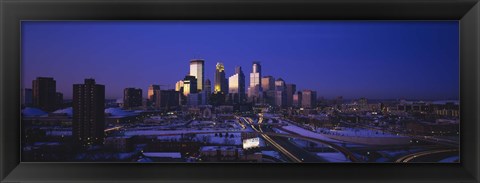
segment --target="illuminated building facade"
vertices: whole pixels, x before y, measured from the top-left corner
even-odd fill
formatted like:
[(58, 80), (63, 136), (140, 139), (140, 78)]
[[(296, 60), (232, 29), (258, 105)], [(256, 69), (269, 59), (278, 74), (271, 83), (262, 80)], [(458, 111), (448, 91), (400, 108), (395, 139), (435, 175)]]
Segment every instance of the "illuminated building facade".
[(160, 86), (158, 85), (151, 85), (148, 87), (147, 96), (147, 106), (155, 106), (156, 100), (158, 95), (157, 94), (159, 90), (160, 92)]
[(243, 103), (245, 99), (245, 76), (240, 66), (237, 66), (235, 69), (235, 74), (230, 77), (229, 78), (229, 94), (231, 97), (234, 103)]
[(223, 63), (218, 62), (216, 65), (216, 69), (214, 81), (214, 93), (228, 93), (228, 82), (225, 76), (225, 69)]
[(279, 78), (275, 81), (275, 106), (280, 107), (285, 107), (286, 105), (286, 87), (285, 82), (283, 79)]
[(204, 85), (204, 64), (204, 60), (199, 59), (195, 59), (190, 61), (190, 75), (195, 77), (197, 80), (197, 90), (199, 91), (203, 91)]
[(197, 84), (197, 80), (195, 76), (186, 75), (183, 81), (183, 93), (186, 97), (187, 96), (192, 93), (197, 93), (198, 89)]
[(261, 84), (263, 91), (267, 91), (274, 90), (275, 88), (275, 80), (273, 76), (264, 76), (261, 81), (262, 85)]
[(260, 101), (260, 100), (262, 96), (261, 76), (262, 78), (261, 71), (261, 67), (260, 62), (253, 62), (252, 67), (252, 71), (250, 74), (250, 84), (248, 90), (248, 94), (249, 100), (255, 103)]
[(301, 106), (304, 108), (315, 108), (316, 106), (316, 99), (317, 95), (316, 91), (308, 90), (303, 90), (302, 93), (302, 99)]

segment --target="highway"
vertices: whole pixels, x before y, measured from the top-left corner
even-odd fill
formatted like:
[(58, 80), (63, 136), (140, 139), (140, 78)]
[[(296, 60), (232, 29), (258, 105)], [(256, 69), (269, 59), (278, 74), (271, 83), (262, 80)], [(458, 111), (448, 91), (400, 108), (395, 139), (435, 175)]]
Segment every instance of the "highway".
[[(303, 162), (326, 162), (326, 161), (312, 153), (298, 146), (292, 142), (288, 140), (289, 139), (285, 137), (275, 136), (270, 137), (267, 135), (272, 140), (290, 152), (298, 157)], [(259, 129), (261, 133), (268, 132), (273, 132), (273, 130), (269, 129), (259, 125)]]
[(400, 158), (395, 161), (397, 163), (405, 163), (414, 161), (414, 159), (423, 158), (427, 157), (428, 156), (434, 156), (440, 154), (450, 155), (453, 153), (459, 152), (458, 151), (458, 149), (439, 149), (441, 150), (436, 150), (424, 151), (411, 154), (404, 156)]
[[(393, 134), (398, 134), (402, 136), (407, 136), (413, 139), (414, 140), (423, 141), (431, 143), (445, 146), (454, 148), (458, 148), (459, 146), (459, 141), (444, 139), (433, 136), (423, 136), (419, 135), (405, 134), (390, 130), (385, 130)], [(342, 123), (349, 125), (354, 125), (357, 127), (369, 129), (374, 130), (381, 130), (383, 129), (376, 128), (368, 125), (356, 124), (341, 122)]]
[(261, 128), (256, 128), (253, 123), (250, 119), (248, 120), (244, 118), (239, 118), (245, 122), (245, 123), (250, 125), (254, 131), (261, 133), (260, 135), (270, 144), (278, 151), (281, 153), (293, 162), (298, 162), (296, 163), (302, 162), (302, 159), (299, 158), (284, 148), (267, 135), (265, 134), (263, 134), (263, 132)]
[(284, 129), (281, 130), (289, 133), (293, 136), (300, 136), (298, 137), (292, 137), (295, 138), (304, 139), (306, 140), (315, 142), (320, 143), (326, 145), (335, 150), (341, 153), (351, 161), (354, 162), (358, 162), (360, 161), (351, 151), (346, 148), (336, 144), (335, 143), (322, 140), (314, 138), (309, 137), (301, 136), (302, 135), (297, 133)]

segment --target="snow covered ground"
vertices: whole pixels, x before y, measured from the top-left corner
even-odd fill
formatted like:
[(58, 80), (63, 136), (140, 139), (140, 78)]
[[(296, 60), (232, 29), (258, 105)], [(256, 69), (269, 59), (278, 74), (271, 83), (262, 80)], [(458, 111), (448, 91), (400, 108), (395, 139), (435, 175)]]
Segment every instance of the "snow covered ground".
[(305, 140), (292, 138), (291, 140), (297, 145), (300, 147), (305, 148), (313, 148), (311, 147), (322, 148), (326, 147), (328, 146), (321, 143), (311, 142), (310, 140), (310, 142)]
[(327, 137), (323, 135), (322, 134), (307, 130), (297, 126), (290, 124), (287, 126), (283, 126), (282, 128), (304, 136), (321, 140), (332, 142), (339, 142), (341, 141), (334, 140)]
[(281, 157), (279, 153), (275, 151), (261, 151), (262, 154), (265, 155), (273, 157), (279, 159), (281, 159)]
[(139, 115), (134, 112), (128, 111), (126, 111), (120, 108), (108, 108), (104, 110), (104, 112), (112, 116), (122, 116), (120, 117), (132, 116)]
[(317, 153), (316, 155), (328, 161), (329, 162), (351, 162), (350, 160), (345, 157), (342, 153), (338, 152), (328, 152), (324, 153)]
[(391, 134), (386, 132), (379, 131), (367, 129), (349, 128), (341, 128), (340, 130), (326, 129), (319, 128), (318, 127), (317, 132), (331, 135), (346, 136), (366, 137), (400, 137), (395, 134)]
[(181, 135), (173, 135), (171, 136), (157, 136), (157, 139), (163, 141), (179, 141), (181, 139)]
[(45, 112), (40, 109), (36, 108), (27, 107), (21, 111), (22, 115), (22, 116), (27, 117), (47, 117), (48, 115), (49, 114)]
[(144, 152), (143, 155), (147, 157), (158, 158), (181, 158), (181, 153), (177, 152)]
[[(202, 130), (190, 129), (183, 129), (181, 130), (130, 130), (125, 132), (125, 136), (137, 136), (135, 135), (142, 136), (148, 136), (163, 135), (176, 134), (195, 133), (211, 133), (229, 131), (225, 129), (206, 129)], [(237, 130), (235, 131), (231, 131), (234, 132), (242, 132), (242, 130)]]
[(49, 136), (72, 136), (72, 131), (70, 130), (53, 130), (51, 131), (46, 131), (46, 135)]
[(55, 111), (52, 113), (59, 114), (65, 114), (71, 117), (73, 115), (73, 111), (72, 107), (67, 107), (69, 108), (60, 109), (56, 111)]
[(303, 148), (307, 148), (309, 144), (308, 143), (307, 141), (298, 139), (293, 139), (293, 142), (299, 146)]
[(272, 128), (276, 133), (285, 134), (289, 134), (289, 133), (282, 130), (276, 128)]
[[(196, 135), (196, 139), (203, 142), (204, 139), (208, 141), (206, 142), (217, 144), (239, 145), (241, 145), (242, 144), (241, 135), (240, 133), (229, 133), (227, 138), (225, 135), (225, 133), (224, 132), (221, 138), (219, 135), (215, 136), (215, 134), (198, 134)], [(231, 135), (233, 135), (233, 138), (230, 138)]]

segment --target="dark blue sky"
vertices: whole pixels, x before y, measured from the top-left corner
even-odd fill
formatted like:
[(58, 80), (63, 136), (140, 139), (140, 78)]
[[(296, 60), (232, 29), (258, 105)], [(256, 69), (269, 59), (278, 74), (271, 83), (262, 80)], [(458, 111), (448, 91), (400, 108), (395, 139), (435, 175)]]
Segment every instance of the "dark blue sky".
[(220, 61), (225, 64), (227, 77), (233, 74), (235, 65), (242, 66), (248, 84), (252, 61), (261, 61), (263, 74), (282, 78), (288, 83), (296, 83), (298, 89), (313, 89), (326, 98), (341, 96), (348, 98), (364, 97), (378, 99), (394, 99), (398, 98), (419, 99), (457, 99), (459, 94), (459, 33), (457, 21), (147, 21), (47, 22), (22, 22), (22, 57), (24, 86), (30, 89), (32, 80), (38, 76), (53, 76), (57, 82), (57, 90), (63, 93), (66, 99), (72, 97), (72, 84), (83, 83), (83, 78), (94, 77), (98, 83), (106, 85), (106, 98), (121, 98), (123, 89), (127, 87), (137, 87), (146, 90), (150, 84), (165, 84), (172, 88), (175, 82), (181, 79), (188, 73), (189, 61), (194, 58), (201, 58), (206, 60), (205, 77), (213, 81), (215, 63)]

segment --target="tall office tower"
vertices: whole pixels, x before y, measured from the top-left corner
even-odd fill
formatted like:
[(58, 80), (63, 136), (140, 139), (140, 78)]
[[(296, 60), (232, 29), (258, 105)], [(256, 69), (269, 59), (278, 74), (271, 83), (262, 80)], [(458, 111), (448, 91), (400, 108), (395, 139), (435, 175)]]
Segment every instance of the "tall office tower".
[(187, 105), (192, 106), (205, 105), (206, 103), (205, 96), (205, 92), (201, 91), (203, 92), (192, 93), (190, 94), (186, 97), (187, 99)]
[(195, 76), (197, 80), (197, 91), (203, 91), (204, 87), (204, 60), (198, 59), (194, 59), (190, 61), (190, 74), (191, 76)]
[(125, 88), (124, 91), (124, 108), (127, 109), (131, 109), (137, 107), (141, 107), (143, 104), (142, 90), (139, 88)]
[(216, 70), (214, 80), (214, 93), (228, 93), (228, 82), (225, 76), (225, 72), (223, 63), (218, 62), (216, 65)]
[(31, 106), (32, 106), (33, 102), (32, 95), (32, 89), (28, 88), (27, 88), (25, 90), (24, 88), (23, 103), (24, 105), (28, 107)]
[(204, 88), (205, 95), (206, 99), (205, 97), (206, 104), (208, 104), (208, 102), (212, 93), (211, 90), (211, 81), (208, 79), (206, 79), (204, 85), (205, 83)]
[(236, 66), (238, 67), (235, 67), (235, 74), (230, 77), (229, 78), (229, 93), (234, 103), (243, 103), (245, 99), (245, 76), (240, 66)]
[(301, 91), (297, 91), (299, 92), (295, 92), (297, 93), (293, 95), (293, 106), (298, 107), (302, 107), (302, 93)]
[(160, 86), (158, 85), (150, 85), (148, 88), (147, 99), (151, 102), (153, 103), (154, 102), (156, 98), (156, 93), (154, 92), (160, 90)]
[(186, 97), (187, 96), (192, 93), (198, 93), (197, 80), (195, 76), (186, 75), (183, 81), (183, 93)]
[(55, 104), (57, 109), (59, 109), (63, 107), (63, 93), (57, 92), (56, 93), (56, 98), (55, 100), (56, 104)]
[(293, 106), (293, 95), (295, 94), (296, 90), (296, 85), (294, 84), (286, 84), (286, 106), (289, 107)]
[(156, 96), (155, 101), (155, 107), (156, 109), (160, 109), (169, 110), (176, 107), (180, 105), (180, 93), (179, 91), (171, 90), (156, 90), (155, 92)]
[(263, 98), (264, 102), (267, 104), (272, 105), (270, 106), (275, 106), (275, 101), (276, 91), (274, 90), (270, 90), (263, 92), (264, 93)]
[(316, 106), (316, 101), (317, 95), (316, 91), (308, 90), (303, 90), (302, 93), (302, 99), (301, 106), (304, 108), (315, 108)]
[(262, 82), (262, 87), (263, 91), (275, 90), (275, 80), (273, 76), (264, 76), (263, 78), (262, 76), (261, 84)]
[(178, 92), (183, 93), (183, 88), (184, 84), (183, 80), (179, 80), (181, 81), (177, 81), (175, 85), (175, 91), (180, 91)]
[(105, 116), (104, 112), (105, 104), (105, 86), (103, 85), (96, 84), (94, 79), (85, 79), (84, 84), (73, 84), (73, 99), (72, 106), (73, 110), (72, 125), (72, 134), (75, 141), (77, 145), (83, 146), (87, 146), (95, 144), (102, 144), (105, 136), (104, 132), (105, 126)]
[(275, 81), (275, 106), (280, 107), (285, 107), (286, 105), (286, 87), (285, 82), (283, 79), (279, 78)]
[(285, 81), (281, 78), (278, 78), (275, 82), (275, 90), (278, 91), (285, 91), (286, 89), (286, 85)]
[(262, 95), (261, 94), (262, 90), (261, 81), (262, 74), (261, 76), (261, 66), (259, 62), (253, 62), (252, 67), (252, 71), (250, 74), (250, 84), (248, 90), (248, 94), (249, 100), (255, 103), (260, 101)]
[(33, 80), (32, 85), (32, 92), (33, 106), (48, 112), (51, 112), (56, 110), (56, 82), (53, 78), (47, 77), (37, 77), (36, 80)]

